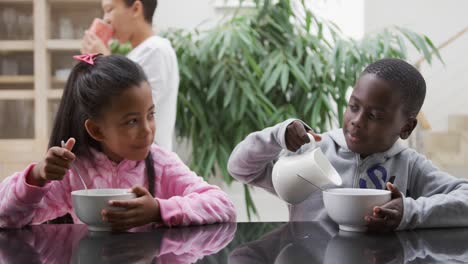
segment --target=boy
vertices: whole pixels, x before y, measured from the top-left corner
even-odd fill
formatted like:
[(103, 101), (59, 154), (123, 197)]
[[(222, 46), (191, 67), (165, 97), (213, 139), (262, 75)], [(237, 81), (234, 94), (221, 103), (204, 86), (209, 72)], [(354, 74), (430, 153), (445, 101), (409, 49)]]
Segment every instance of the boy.
[[(305, 133), (311, 133), (322, 150), (343, 179), (343, 187), (384, 189), (386, 186), (392, 193), (392, 200), (386, 204), (374, 208), (373, 214), (365, 217), (370, 231), (385, 231), (429, 227), (443, 227), (468, 226), (468, 181), (456, 178), (438, 170), (432, 163), (423, 156), (401, 144), (397, 138), (407, 139), (417, 124), (416, 117), (424, 101), (426, 88), (424, 79), (414, 67), (402, 60), (396, 59), (382, 59), (368, 66), (357, 81), (344, 114), (343, 128), (325, 133), (321, 136), (313, 133), (308, 126), (297, 120), (287, 120), (277, 125), (249, 135), (235, 148), (228, 162), (228, 169), (231, 175), (242, 182), (263, 188), (274, 194), (271, 175), (274, 162), (288, 150), (292, 152), (303, 152), (311, 149), (309, 145), (302, 146), (310, 141)], [(327, 216), (323, 204), (321, 192), (316, 191), (303, 202), (289, 207), (291, 221), (305, 221), (318, 220)]]
[[(152, 27), (152, 20), (157, 4), (157, 0), (101, 0), (102, 8), (104, 12), (103, 20), (111, 25), (114, 30), (114, 36), (121, 44), (129, 41), (134, 49), (126, 56), (142, 67), (152, 88), (156, 112), (155, 116), (157, 132), (155, 138), (156, 143), (168, 150), (172, 150), (172, 145), (176, 116), (179, 79), (177, 60), (175, 52), (170, 43), (167, 39), (154, 35)], [(101, 53), (105, 55), (110, 55), (110, 50), (97, 36), (91, 32), (87, 31), (82, 41), (81, 53)]]

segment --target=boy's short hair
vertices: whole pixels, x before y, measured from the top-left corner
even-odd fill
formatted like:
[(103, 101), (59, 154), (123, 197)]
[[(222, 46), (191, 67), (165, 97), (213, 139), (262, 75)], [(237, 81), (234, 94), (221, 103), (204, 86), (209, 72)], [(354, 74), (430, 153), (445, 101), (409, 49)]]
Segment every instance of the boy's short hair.
[(157, 0), (124, 0), (124, 2), (129, 8), (135, 1), (139, 1), (142, 3), (144, 15), (144, 19), (150, 24), (152, 24), (152, 22), (153, 16), (158, 4)]
[(361, 75), (368, 74), (374, 74), (381, 79), (390, 82), (401, 95), (404, 113), (409, 116), (416, 117), (422, 106), (425, 98), (426, 90), (426, 86), (424, 78), (416, 68), (405, 61), (400, 59), (390, 58), (386, 58), (377, 61), (367, 66)]

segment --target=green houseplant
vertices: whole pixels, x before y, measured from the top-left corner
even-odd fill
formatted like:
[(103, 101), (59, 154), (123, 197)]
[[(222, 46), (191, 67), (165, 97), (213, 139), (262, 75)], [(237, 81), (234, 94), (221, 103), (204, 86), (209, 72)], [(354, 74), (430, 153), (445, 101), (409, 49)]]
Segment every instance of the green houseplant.
[[(359, 40), (344, 37), (337, 26), (316, 16), (302, 4), (301, 12), (294, 11), (289, 0), (280, 0), (273, 4), (266, 0), (257, 0), (255, 9), (251, 12), (235, 15), (230, 19), (207, 31), (202, 32), (174, 31), (165, 33), (170, 38), (178, 56), (180, 72), (180, 84), (177, 120), (178, 136), (191, 139), (193, 149), (191, 167), (201, 175), (208, 178), (218, 168), (225, 181), (229, 184), (232, 180), (226, 168), (227, 161), (232, 150), (247, 134), (270, 126), (290, 117), (297, 117), (309, 123), (316, 131), (321, 132), (341, 124), (346, 103), (346, 94), (352, 88), (358, 75), (366, 65), (380, 58), (387, 57), (405, 58), (408, 40), (430, 63), (432, 53), (441, 58), (428, 37), (397, 27), (389, 28)], [(249, 189), (244, 187), (248, 218), (256, 211)]]

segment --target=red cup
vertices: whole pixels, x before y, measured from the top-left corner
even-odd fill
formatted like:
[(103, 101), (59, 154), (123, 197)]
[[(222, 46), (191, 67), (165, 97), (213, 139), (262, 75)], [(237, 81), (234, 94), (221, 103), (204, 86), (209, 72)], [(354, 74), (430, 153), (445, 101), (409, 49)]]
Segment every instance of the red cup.
[(98, 18), (95, 18), (92, 24), (88, 30), (92, 32), (97, 36), (103, 41), (103, 43), (107, 45), (110, 39), (112, 38), (113, 34), (113, 29), (111, 25)]

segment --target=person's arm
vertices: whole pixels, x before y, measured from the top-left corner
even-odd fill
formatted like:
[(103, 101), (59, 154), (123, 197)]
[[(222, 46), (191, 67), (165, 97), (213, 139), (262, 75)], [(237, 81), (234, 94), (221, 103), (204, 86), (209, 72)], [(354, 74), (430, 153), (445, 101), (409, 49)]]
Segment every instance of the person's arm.
[(451, 229), (422, 229), (414, 231), (396, 232), (396, 234), (400, 241), (404, 250), (404, 261), (401, 263), (468, 263), (468, 252), (466, 249), (466, 245), (468, 241), (468, 230), (465, 228), (461, 229), (457, 228)]
[(0, 232), (0, 263), (26, 263), (37, 264), (42, 263), (41, 256), (38, 252), (38, 248), (35, 247), (34, 242), (34, 235), (31, 230), (25, 229), (27, 230), (11, 230), (7, 232)]
[(86, 225), (38, 225), (33, 227), (25, 229), (11, 230), (7, 232), (0, 232), (0, 263), (28, 263), (32, 264), (41, 263), (71, 263), (73, 250), (76, 249), (81, 238), (85, 237), (88, 233)]
[(156, 127), (159, 128), (155, 136), (155, 142), (159, 145), (169, 150), (172, 148), (172, 141), (174, 130), (177, 107), (177, 97), (179, 81), (179, 75), (176, 55), (169, 43), (167, 46), (159, 47), (155, 47), (147, 50), (144, 57), (134, 59), (143, 69), (147, 77), (152, 90), (153, 101), (155, 105), (155, 115)]
[(464, 179), (460, 179), (441, 171), (422, 155), (416, 153), (413, 169), (409, 179), (407, 197), (403, 198), (403, 217), (397, 229), (429, 228), (444, 227), (468, 226), (468, 181)]
[(263, 130), (249, 134), (243, 141), (238, 144), (231, 154), (228, 163), (228, 171), (233, 177), (243, 183), (248, 184), (262, 188), (276, 195), (272, 182), (272, 171), (274, 163), (280, 155), (280, 152), (287, 149), (285, 138), (286, 127), (296, 119), (289, 119), (272, 127), (267, 128)]
[(148, 51), (146, 56), (138, 59), (137, 63), (141, 66), (148, 78), (148, 82), (152, 89), (153, 101), (157, 110), (158, 106), (158, 103), (166, 92), (167, 88), (167, 80), (169, 72), (169, 65), (167, 65), (166, 60), (167, 60), (162, 52), (162, 50), (157, 48), (153, 48)]
[[(154, 155), (155, 167), (162, 169), (162, 174), (156, 187), (156, 194), (160, 209), (161, 220), (164, 225), (169, 226), (177, 226), (198, 225), (225, 222), (234, 222), (236, 219), (236, 214), (234, 206), (225, 192), (217, 186), (209, 184), (187, 167), (179, 158), (175, 153), (160, 150), (156, 150), (159, 151)], [(161, 163), (161, 159), (166, 160)]]
[(68, 181), (68, 177), (61, 181), (55, 181), (49, 182), (41, 187), (28, 184), (26, 179), (33, 169), (38, 164), (31, 164), (25, 170), (16, 173), (4, 180), (0, 185), (0, 228), (15, 228), (22, 227), (29, 224), (35, 224), (64, 215), (69, 211), (69, 193), (70, 189), (66, 187), (65, 181)]

